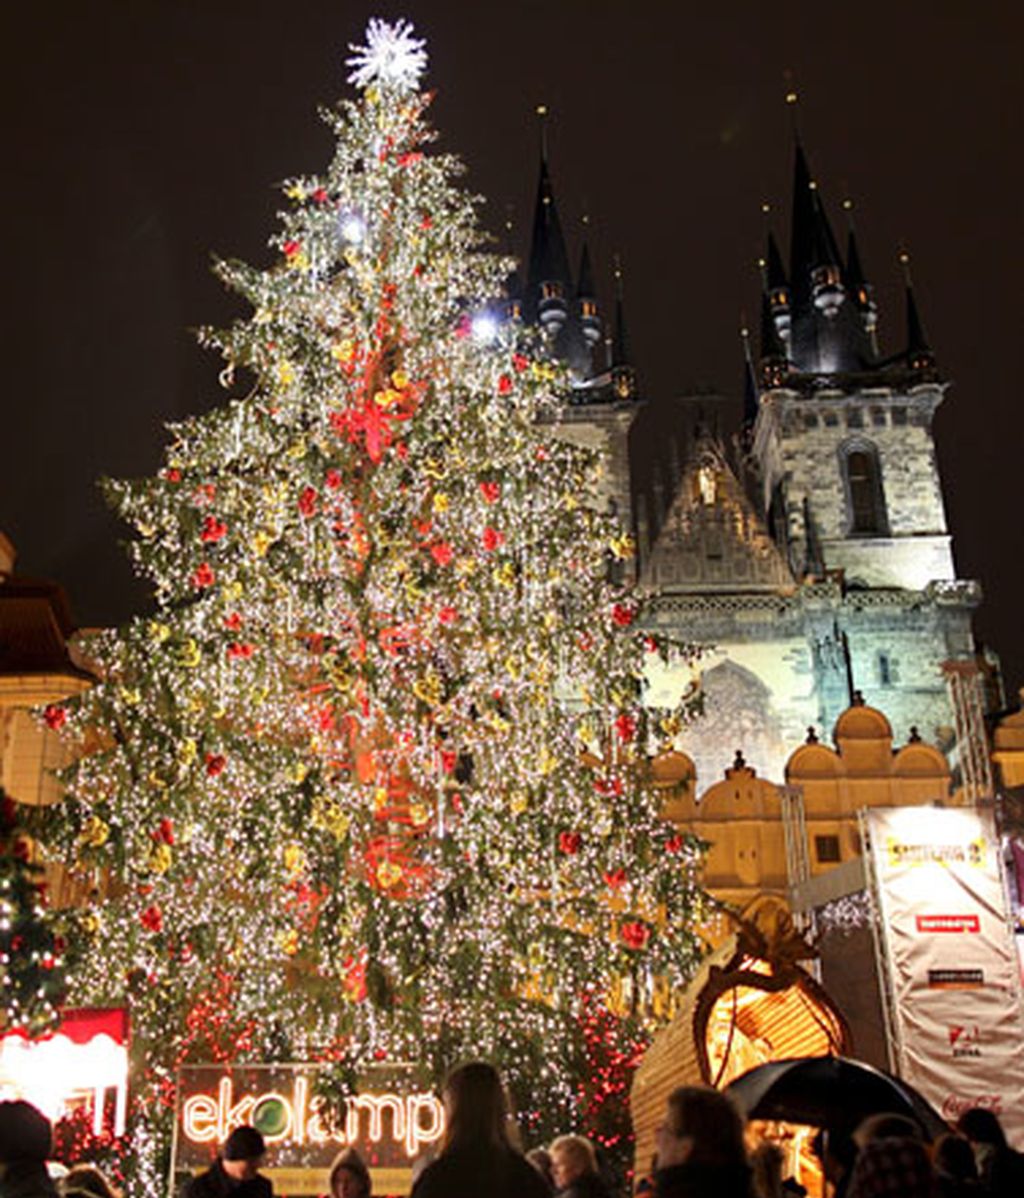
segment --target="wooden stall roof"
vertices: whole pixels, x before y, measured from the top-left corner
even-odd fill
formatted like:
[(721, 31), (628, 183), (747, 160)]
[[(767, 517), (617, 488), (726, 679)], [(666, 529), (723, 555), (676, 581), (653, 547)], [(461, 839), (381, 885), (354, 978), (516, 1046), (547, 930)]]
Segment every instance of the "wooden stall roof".
[(635, 1075), (631, 1096), (631, 1111), (636, 1141), (636, 1167), (639, 1173), (647, 1170), (655, 1150), (655, 1129), (662, 1120), (668, 1095), (680, 1085), (725, 1085), (748, 1068), (765, 1060), (807, 1055), (848, 1054), (853, 1048), (845, 1019), (815, 979), (798, 962), (814, 953), (794, 931), (785, 912), (757, 901), (739, 921), (738, 931), (708, 957), (681, 997), (675, 1019), (656, 1034)]

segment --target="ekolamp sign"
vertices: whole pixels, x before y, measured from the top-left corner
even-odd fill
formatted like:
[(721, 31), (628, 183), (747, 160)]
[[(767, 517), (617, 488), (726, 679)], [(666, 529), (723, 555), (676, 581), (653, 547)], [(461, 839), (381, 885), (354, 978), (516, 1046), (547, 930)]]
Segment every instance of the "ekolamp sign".
[(347, 1098), (344, 1117), (332, 1122), (321, 1113), (314, 1091), (316, 1066), (309, 1064), (282, 1065), (202, 1066), (182, 1067), (179, 1076), (172, 1184), (177, 1185), (183, 1176), (207, 1168), (232, 1129), (245, 1123), (260, 1129), (268, 1148), (266, 1173), (274, 1182), (275, 1193), (291, 1196), (326, 1193), (328, 1168), (335, 1155), (346, 1146), (356, 1147), (372, 1171), (375, 1192), (397, 1194), (408, 1193), (412, 1163), (443, 1135), (444, 1110), (438, 1097), (407, 1084), (400, 1071), (367, 1080), (366, 1089)]

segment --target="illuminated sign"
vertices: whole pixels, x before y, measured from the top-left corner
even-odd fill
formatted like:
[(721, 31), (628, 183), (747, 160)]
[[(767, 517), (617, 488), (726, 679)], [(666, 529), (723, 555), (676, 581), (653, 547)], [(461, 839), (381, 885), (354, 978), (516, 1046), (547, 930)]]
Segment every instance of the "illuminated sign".
[(444, 1109), (438, 1097), (411, 1086), (407, 1069), (374, 1070), (363, 1079), (363, 1089), (347, 1098), (343, 1117), (336, 1124), (324, 1116), (315, 1093), (315, 1064), (184, 1067), (180, 1073), (174, 1164), (176, 1180), (207, 1166), (233, 1128), (246, 1123), (260, 1129), (268, 1146), (267, 1175), (290, 1194), (323, 1194), (330, 1162), (342, 1147), (354, 1146), (372, 1170), (375, 1189), (394, 1194), (408, 1192), (412, 1162), (444, 1134)]
[(78, 1009), (63, 1011), (57, 1031), (41, 1039), (31, 1040), (18, 1031), (0, 1036), (0, 1099), (23, 1099), (29, 1101), (54, 1122), (79, 1109), (91, 1109), (93, 1135), (102, 1134), (109, 1094), (113, 1099), (112, 1129), (116, 1136), (124, 1135), (128, 1089), (128, 1017), (124, 1009)]

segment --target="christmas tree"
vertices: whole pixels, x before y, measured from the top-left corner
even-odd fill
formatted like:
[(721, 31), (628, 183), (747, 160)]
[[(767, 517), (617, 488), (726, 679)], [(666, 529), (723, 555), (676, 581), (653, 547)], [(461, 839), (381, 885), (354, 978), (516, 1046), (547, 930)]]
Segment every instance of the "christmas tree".
[(34, 1038), (52, 1031), (59, 1021), (58, 1007), (65, 989), (64, 945), (47, 913), (43, 868), (31, 860), (31, 847), (19, 817), (18, 805), (0, 790), (0, 993), (3, 997), (3, 1028)]
[(526, 329), (489, 320), (512, 264), (486, 251), (476, 200), (458, 187), (459, 161), (431, 150), (423, 48), (407, 25), (373, 22), (350, 64), (358, 97), (325, 114), (337, 133), (336, 154), (323, 176), (291, 179), (269, 269), (225, 261), (217, 268), (253, 314), (202, 338), (224, 356), (223, 385), (242, 393), (209, 414), (177, 425), (158, 477), (109, 485), (114, 504), (135, 527), (134, 563), (153, 584), (156, 612), (97, 638), (90, 648), (101, 682), (69, 708), (67, 726), (80, 743), (62, 819), (62, 842), (75, 870), (93, 870), (107, 896), (79, 920), (84, 962), (74, 975), (78, 999), (131, 1004), (136, 1095), (150, 1107), (138, 1134), (158, 1137), (151, 1099), (168, 1093), (177, 1063), (191, 1059), (330, 1059), (345, 1086), (370, 1061), (416, 1062), (434, 1081), (456, 1059), (483, 1054), (501, 1067), (525, 1113), (544, 1111), (555, 1130), (573, 1126), (581, 1096), (585, 1003), (609, 1003), (625, 1021), (648, 1010), (652, 987), (676, 988), (694, 968), (695, 847), (661, 819), (642, 767), (660, 717), (642, 704), (644, 661), (670, 650), (638, 627), (638, 601), (616, 585), (609, 562), (630, 552), (629, 537), (588, 503), (601, 461), (555, 436), (561, 376)]

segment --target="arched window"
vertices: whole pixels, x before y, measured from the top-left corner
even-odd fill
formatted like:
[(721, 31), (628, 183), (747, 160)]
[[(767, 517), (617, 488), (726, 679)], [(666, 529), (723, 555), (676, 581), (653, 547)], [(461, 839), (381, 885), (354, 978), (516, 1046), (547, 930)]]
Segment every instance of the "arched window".
[(878, 458), (874, 446), (866, 442), (857, 441), (846, 446), (842, 455), (842, 462), (848, 509), (848, 536), (888, 536), (888, 524)]

